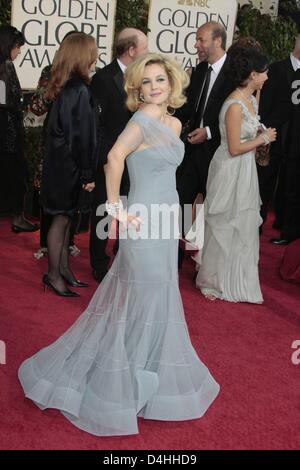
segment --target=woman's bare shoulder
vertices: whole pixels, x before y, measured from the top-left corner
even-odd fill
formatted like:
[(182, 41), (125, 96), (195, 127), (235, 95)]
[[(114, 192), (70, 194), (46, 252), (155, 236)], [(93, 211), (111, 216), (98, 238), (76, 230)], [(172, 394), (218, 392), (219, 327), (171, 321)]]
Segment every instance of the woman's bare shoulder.
[(169, 127), (171, 127), (178, 136), (181, 134), (182, 126), (182, 124), (180, 120), (176, 117), (172, 116), (168, 116), (168, 123)]

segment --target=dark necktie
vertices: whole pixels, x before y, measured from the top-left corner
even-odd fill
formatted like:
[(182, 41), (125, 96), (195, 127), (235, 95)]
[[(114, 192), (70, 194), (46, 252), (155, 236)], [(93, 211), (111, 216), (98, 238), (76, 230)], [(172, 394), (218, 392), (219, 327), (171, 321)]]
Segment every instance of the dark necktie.
[(210, 83), (212, 68), (213, 67), (209, 66), (206, 73), (205, 80), (202, 91), (201, 95), (196, 111), (196, 116), (195, 121), (196, 127), (199, 127), (201, 123), (203, 116), (205, 108), (206, 101)]

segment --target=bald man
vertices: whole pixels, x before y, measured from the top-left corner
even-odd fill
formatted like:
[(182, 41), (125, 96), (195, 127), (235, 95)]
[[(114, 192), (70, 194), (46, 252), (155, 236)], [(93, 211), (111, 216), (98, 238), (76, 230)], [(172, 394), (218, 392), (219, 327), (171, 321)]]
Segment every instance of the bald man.
[[(191, 123), (187, 136), (185, 157), (177, 173), (177, 187), (182, 208), (187, 204), (193, 204), (198, 193), (201, 193), (205, 198), (208, 172), (210, 162), (216, 150), (220, 146), (219, 113), (224, 101), (234, 88), (232, 82), (227, 78), (225, 73), (228, 62), (225, 50), (227, 36), (225, 28), (219, 23), (213, 21), (204, 24), (197, 30), (195, 47), (199, 57), (207, 59), (198, 64), (192, 76), (189, 88), (187, 92), (187, 103), (177, 115), (184, 125), (187, 120)], [(180, 250), (179, 255), (179, 267), (184, 256)]]
[[(100, 119), (100, 143), (98, 168), (96, 180), (96, 186), (93, 196), (94, 200), (91, 219), (90, 246), (90, 262), (93, 272), (94, 278), (100, 283), (107, 272), (110, 259), (105, 252), (107, 243), (107, 239), (101, 240), (97, 237), (96, 230), (97, 225), (103, 217), (96, 216), (96, 211), (98, 206), (105, 203), (107, 199), (104, 170), (103, 169), (107, 161), (107, 156), (118, 137), (125, 127), (131, 115), (125, 104), (126, 96), (123, 84), (123, 76), (127, 66), (135, 60), (139, 56), (148, 52), (148, 45), (147, 36), (140, 30), (133, 28), (125, 28), (118, 35), (116, 39), (116, 58), (108, 65), (97, 72), (93, 78), (91, 87), (94, 95), (98, 102)], [(127, 194), (129, 189), (129, 182), (127, 173), (125, 170), (121, 186), (121, 195)]]
[(179, 194), (182, 198), (184, 204), (193, 203), (198, 191), (205, 195), (207, 175), (210, 160), (220, 143), (219, 120), (219, 112), (224, 101), (234, 87), (226, 77), (225, 72), (227, 64), (227, 58), (225, 50), (227, 37), (225, 28), (217, 22), (209, 22), (197, 29), (195, 47), (199, 55), (207, 58), (198, 64), (193, 75), (187, 94), (188, 101), (178, 117), (185, 116), (193, 123), (187, 138), (186, 155), (182, 166), (178, 183)]

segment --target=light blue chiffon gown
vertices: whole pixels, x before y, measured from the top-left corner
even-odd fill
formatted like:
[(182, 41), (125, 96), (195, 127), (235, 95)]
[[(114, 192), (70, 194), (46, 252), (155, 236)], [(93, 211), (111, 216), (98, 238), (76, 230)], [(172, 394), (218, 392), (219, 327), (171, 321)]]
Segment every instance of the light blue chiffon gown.
[[(150, 214), (147, 219), (144, 210), (141, 215), (143, 222), (140, 234), (130, 230), (121, 236), (119, 250), (110, 270), (95, 293), (88, 307), (73, 325), (59, 339), (24, 362), (19, 369), (19, 377), (26, 396), (42, 409), (56, 408), (77, 427), (97, 436), (138, 434), (138, 416), (146, 419), (176, 421), (201, 418), (218, 394), (219, 387), (207, 368), (199, 359), (190, 341), (179, 290), (177, 261), (178, 245), (176, 222), (169, 237), (157, 236), (146, 240), (145, 231), (154, 231), (159, 226), (156, 215)], [(184, 145), (174, 132), (163, 123), (141, 111), (137, 111), (119, 138), (131, 152), (127, 158), (131, 186), (128, 203), (130, 213), (136, 213), (138, 203), (149, 209), (152, 204), (178, 207), (175, 174), (184, 154)], [(133, 150), (143, 143), (143, 150)]]

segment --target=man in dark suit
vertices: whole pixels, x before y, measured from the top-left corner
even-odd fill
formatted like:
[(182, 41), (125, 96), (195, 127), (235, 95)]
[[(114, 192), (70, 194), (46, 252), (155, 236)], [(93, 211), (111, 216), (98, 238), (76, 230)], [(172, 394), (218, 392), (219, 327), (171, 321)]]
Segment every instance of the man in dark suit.
[(300, 66), (295, 73), (292, 85), (293, 92), (292, 95), (292, 108), (287, 137), (286, 179), (285, 204), (284, 216), (280, 240), (286, 240), (286, 244), (300, 238), (300, 135), (299, 131), (300, 125)]
[[(116, 52), (117, 58), (108, 65), (96, 73), (92, 81), (92, 91), (97, 100), (99, 108), (100, 124), (100, 140), (99, 157), (93, 203), (91, 220), (90, 243), (90, 261), (93, 271), (94, 278), (100, 283), (108, 269), (109, 257), (106, 253), (107, 238), (103, 239), (99, 238), (96, 231), (97, 225), (105, 216), (96, 216), (96, 211), (99, 205), (104, 204), (107, 198), (105, 181), (104, 166), (107, 162), (107, 155), (117, 139), (119, 135), (124, 129), (131, 116), (131, 114), (126, 106), (126, 95), (123, 84), (123, 76), (127, 66), (139, 56), (147, 52), (147, 36), (140, 30), (133, 28), (125, 28), (118, 35), (116, 42)], [(129, 181), (128, 176), (125, 171), (121, 186), (121, 195), (127, 195), (129, 188)]]
[(287, 59), (270, 64), (268, 75), (268, 80), (265, 84), (261, 92), (259, 110), (261, 121), (266, 127), (273, 127), (277, 129), (278, 136), (276, 142), (272, 143), (270, 150), (270, 161), (268, 166), (258, 166), (258, 173), (262, 206), (261, 214), (264, 221), (266, 220), (269, 205), (276, 189), (274, 200), (275, 217), (274, 228), (282, 228), (284, 215), (285, 197), (286, 154), (287, 146), (287, 132), (291, 115), (292, 105), (292, 83), (295, 72), (300, 65), (300, 40), (297, 40), (294, 50)]
[(177, 174), (177, 186), (181, 205), (192, 204), (199, 192), (205, 197), (209, 164), (216, 150), (220, 144), (219, 117), (220, 110), (225, 100), (234, 88), (231, 82), (226, 76), (226, 69), (228, 62), (225, 50), (227, 37), (225, 28), (217, 22), (209, 22), (197, 29), (195, 46), (199, 57), (205, 55), (207, 60), (198, 64), (192, 75), (191, 82), (187, 94), (187, 103), (177, 115), (184, 125), (187, 119), (190, 123), (190, 131), (187, 136), (185, 158)]

